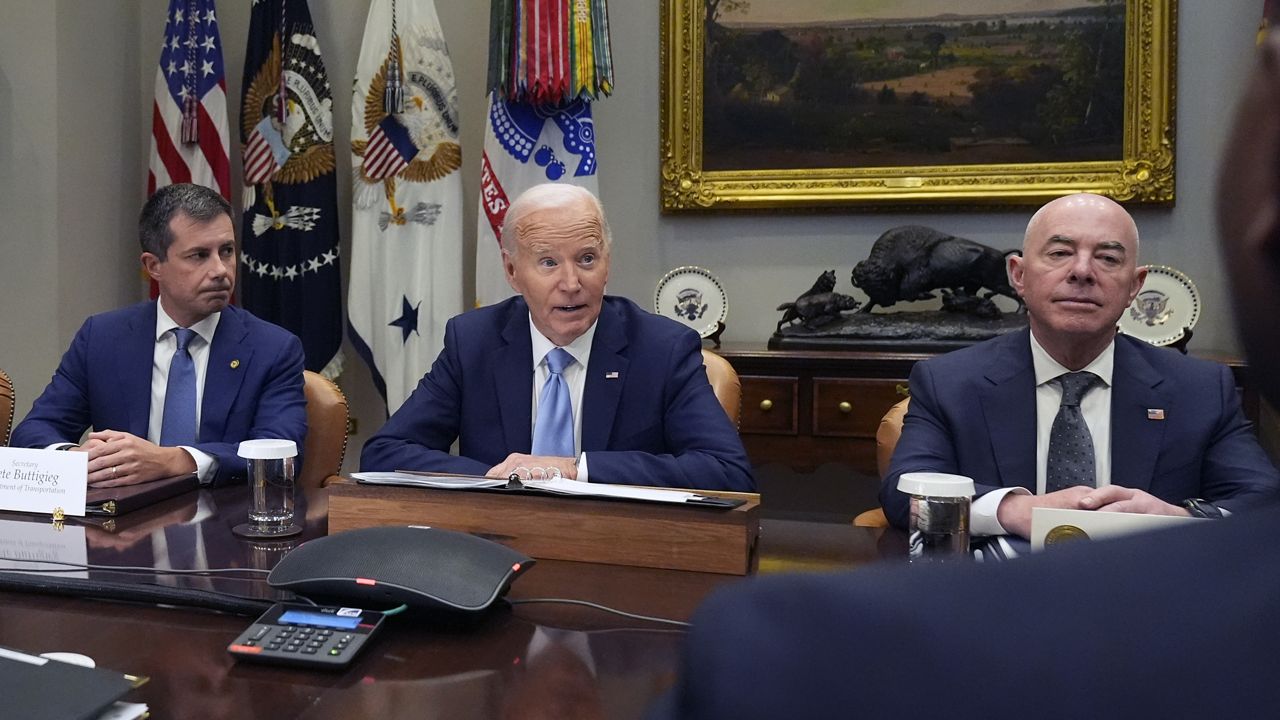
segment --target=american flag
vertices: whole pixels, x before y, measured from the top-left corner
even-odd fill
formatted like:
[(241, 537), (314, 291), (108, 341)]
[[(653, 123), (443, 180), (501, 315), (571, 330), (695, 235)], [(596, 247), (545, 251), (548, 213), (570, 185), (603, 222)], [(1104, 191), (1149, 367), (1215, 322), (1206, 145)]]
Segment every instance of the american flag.
[(148, 187), (148, 196), (160, 187), (181, 182), (197, 183), (217, 190), (229, 200), (231, 196), (228, 128), (224, 71), (214, 0), (170, 0), (161, 55), (156, 77)]
[(269, 179), (288, 160), (289, 150), (284, 146), (283, 139), (273, 125), (270, 117), (264, 117), (253, 129), (243, 149), (243, 164), (245, 183), (255, 185), (261, 183)]
[(363, 172), (369, 180), (381, 180), (394, 175), (406, 167), (418, 153), (418, 149), (412, 141), (406, 128), (391, 115), (387, 115), (374, 129), (370, 135), (363, 163)]

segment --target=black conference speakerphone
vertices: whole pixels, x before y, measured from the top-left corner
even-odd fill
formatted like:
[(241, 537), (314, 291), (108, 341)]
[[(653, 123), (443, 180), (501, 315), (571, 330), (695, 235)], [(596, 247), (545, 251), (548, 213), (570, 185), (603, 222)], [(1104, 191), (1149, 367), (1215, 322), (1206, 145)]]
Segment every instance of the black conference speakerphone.
[(347, 666), (381, 626), (385, 618), (383, 613), (352, 608), (278, 603), (260, 617), (228, 646), (228, 652), (237, 658), (259, 662), (328, 669), (341, 669)]

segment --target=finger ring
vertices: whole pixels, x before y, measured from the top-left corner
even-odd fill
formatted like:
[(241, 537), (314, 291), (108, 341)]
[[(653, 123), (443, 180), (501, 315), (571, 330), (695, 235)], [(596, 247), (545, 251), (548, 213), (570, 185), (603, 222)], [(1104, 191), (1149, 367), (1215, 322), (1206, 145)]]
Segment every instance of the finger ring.
[(111, 475), (113, 479), (116, 475), (117, 471), (117, 466), (112, 466), (111, 469)]

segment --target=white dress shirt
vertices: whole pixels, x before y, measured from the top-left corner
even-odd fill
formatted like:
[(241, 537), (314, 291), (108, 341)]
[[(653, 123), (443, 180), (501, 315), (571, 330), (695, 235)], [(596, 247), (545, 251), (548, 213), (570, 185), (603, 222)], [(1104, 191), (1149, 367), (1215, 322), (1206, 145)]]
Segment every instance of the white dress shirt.
[[(162, 301), (157, 301), (155, 344), (151, 377), (151, 400), (147, 440), (158, 445), (160, 440), (169, 369), (177, 347), (176, 336), (171, 331), (179, 326), (164, 310)], [(200, 428), (203, 396), (210, 346), (220, 319), (220, 313), (214, 313), (190, 327), (196, 334), (187, 346), (193, 361), (196, 381), (196, 427)], [(196, 465), (199, 479), (202, 484), (210, 483), (219, 466), (216, 458), (193, 447), (180, 446), (190, 454)]]
[[(585, 386), (586, 370), (598, 319), (584, 333), (562, 348), (572, 356), (576, 361), (565, 368), (561, 374), (569, 389), (573, 417), (574, 437), (574, 448), (578, 451), (577, 480), (587, 482), (587, 466), (586, 455), (581, 451), (582, 431), (581, 410)], [(548, 353), (557, 346), (539, 332), (530, 317), (530, 329), (534, 372), (531, 432), (531, 438), (537, 422), (539, 396), (550, 374), (545, 358)]]
[[(1115, 344), (1113, 339), (1101, 353), (1082, 369), (1098, 376), (1103, 381), (1093, 386), (1082, 398), (1080, 406), (1081, 413), (1092, 437), (1095, 457), (1095, 475), (1097, 488), (1110, 485), (1110, 448), (1111, 390), (1113, 377)], [(1033, 330), (1030, 334), (1030, 340), (1036, 386), (1036, 494), (1046, 494), (1047, 461), (1052, 425), (1061, 404), (1062, 391), (1055, 378), (1071, 371), (1052, 358), (1036, 339)], [(995, 516), (1000, 502), (1007, 493), (1029, 494), (1025, 488), (1016, 486), (994, 490), (974, 500), (971, 509), (971, 531), (975, 536), (1007, 534)]]

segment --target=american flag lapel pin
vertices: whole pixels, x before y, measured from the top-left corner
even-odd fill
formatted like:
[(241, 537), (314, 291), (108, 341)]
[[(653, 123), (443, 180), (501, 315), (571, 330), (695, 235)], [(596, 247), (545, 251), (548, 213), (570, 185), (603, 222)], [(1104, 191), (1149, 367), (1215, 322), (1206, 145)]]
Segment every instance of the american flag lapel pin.
[(610, 371), (605, 374), (605, 379), (619, 379), (619, 371)]
[(1165, 419), (1165, 411), (1161, 408), (1149, 408), (1147, 411), (1147, 420), (1162, 421)]

